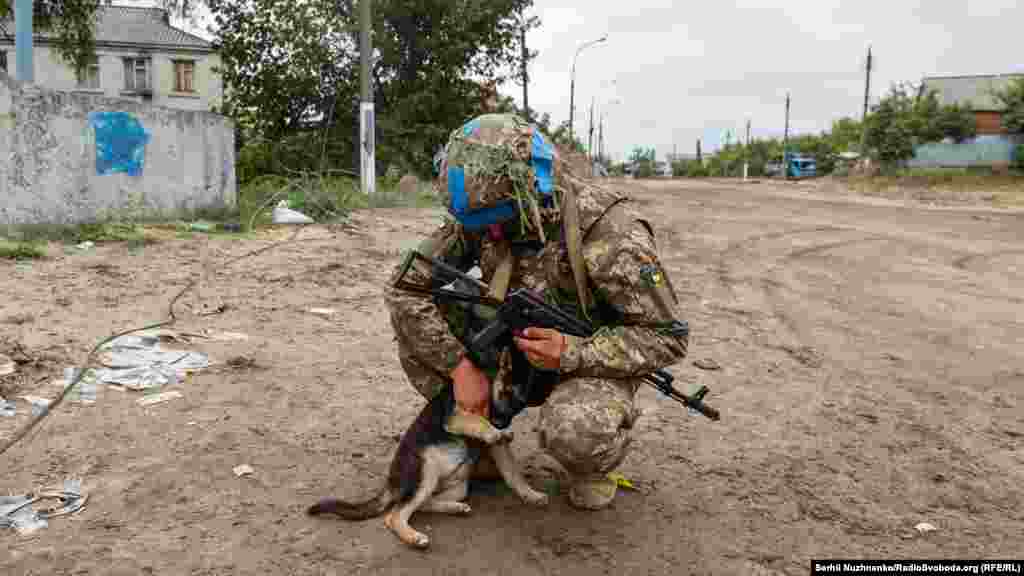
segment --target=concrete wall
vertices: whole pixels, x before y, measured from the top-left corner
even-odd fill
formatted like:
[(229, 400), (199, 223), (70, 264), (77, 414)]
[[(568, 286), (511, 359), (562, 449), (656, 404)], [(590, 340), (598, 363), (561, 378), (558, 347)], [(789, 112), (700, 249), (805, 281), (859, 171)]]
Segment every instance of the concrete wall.
[(236, 205), (234, 123), (216, 114), (159, 107), (100, 95), (63, 92), (18, 83), (0, 72), (0, 224), (58, 223), (65, 224), (91, 221), (136, 202), (148, 216), (169, 216), (196, 209)]
[[(138, 95), (125, 90), (124, 58), (133, 57), (150, 58), (152, 62), (151, 79), (154, 94), (152, 99), (145, 102), (153, 105), (192, 110), (208, 110), (221, 103), (223, 95), (223, 83), (220, 75), (213, 70), (221, 63), (217, 54), (184, 51), (176, 52), (149, 52), (141, 53), (137, 50), (119, 49), (97, 46), (96, 50), (100, 72), (100, 90), (79, 89), (75, 70), (50, 46), (37, 44), (33, 53), (35, 81), (38, 85), (55, 90), (102, 95), (112, 98), (118, 97), (144, 102)], [(191, 60), (195, 61), (194, 93), (180, 93), (174, 91), (174, 63), (175, 59)], [(0, 51), (5, 51), (9, 75), (16, 79), (14, 45), (0, 43)]]

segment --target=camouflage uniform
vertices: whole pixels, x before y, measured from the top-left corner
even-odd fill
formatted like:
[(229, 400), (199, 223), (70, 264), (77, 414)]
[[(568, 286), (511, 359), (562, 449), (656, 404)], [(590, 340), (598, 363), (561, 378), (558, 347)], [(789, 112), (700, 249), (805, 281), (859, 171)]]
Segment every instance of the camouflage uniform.
[[(638, 415), (632, 400), (641, 381), (635, 377), (674, 364), (686, 354), (688, 340), (655, 326), (673, 321), (674, 291), (659, 262), (652, 232), (623, 196), (574, 178), (563, 170), (557, 177), (559, 186), (574, 186), (576, 191), (582, 252), (595, 304), (585, 312), (602, 328), (590, 339), (567, 336), (567, 348), (561, 358), (562, 381), (555, 387), (540, 410), (539, 445), (564, 466), (574, 479), (569, 500), (579, 508), (599, 508), (611, 503), (616, 488), (606, 475), (623, 461), (630, 439), (630, 431)], [(463, 357), (464, 347), (452, 332), (449, 311), (436, 305), (430, 298), (392, 290), (388, 295), (392, 326), (395, 330), (400, 361), (413, 386), (428, 400), (449, 380), (448, 375)], [(538, 243), (536, 229), (523, 231), (518, 220), (501, 225), (517, 256), (517, 267), (509, 288), (527, 287), (544, 295), (549, 301), (581, 308), (557, 209), (543, 213), (546, 243)], [(448, 220), (419, 246), (419, 250), (465, 272), (478, 264), (487, 284), (498, 266), (498, 242), (490, 233), (467, 230), (457, 222)], [(492, 115), (481, 117), (485, 125), (510, 121), (506, 116)], [(609, 321), (629, 325), (608, 326)]]

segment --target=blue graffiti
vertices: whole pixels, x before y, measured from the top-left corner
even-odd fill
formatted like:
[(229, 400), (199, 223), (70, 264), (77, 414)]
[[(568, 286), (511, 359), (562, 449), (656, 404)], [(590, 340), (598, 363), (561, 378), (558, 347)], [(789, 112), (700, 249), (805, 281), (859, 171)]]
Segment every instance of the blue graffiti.
[(98, 175), (105, 175), (121, 172), (134, 176), (141, 176), (145, 153), (145, 146), (150, 139), (150, 135), (135, 117), (125, 112), (93, 112), (88, 116), (95, 131), (96, 153), (96, 170)]

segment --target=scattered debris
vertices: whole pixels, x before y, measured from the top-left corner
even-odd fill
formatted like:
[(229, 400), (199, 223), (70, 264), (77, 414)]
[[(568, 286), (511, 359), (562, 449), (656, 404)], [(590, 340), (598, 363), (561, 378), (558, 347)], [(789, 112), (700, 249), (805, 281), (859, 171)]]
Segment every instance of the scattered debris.
[(224, 231), (228, 232), (232, 232), (236, 233), (241, 231), (241, 223), (228, 222), (230, 223), (224, 223), (222, 227)]
[(696, 360), (693, 362), (694, 366), (703, 370), (714, 371), (721, 370), (721, 366), (714, 360), (710, 358), (702, 358)]
[(16, 370), (16, 366), (14, 360), (4, 354), (0, 354), (0, 376), (8, 375), (13, 374)]
[(255, 472), (254, 468), (249, 465), (239, 465), (233, 468), (234, 474), (238, 477), (240, 477), (254, 474)]
[(925, 533), (937, 530), (935, 526), (929, 523), (923, 522), (916, 525), (915, 529), (922, 534)]
[(140, 398), (136, 401), (139, 406), (147, 406), (165, 402), (174, 399), (183, 397), (183, 394), (179, 391), (174, 390), (145, 396)]
[(272, 222), (275, 224), (313, 224), (314, 220), (302, 213), (289, 208), (286, 200), (281, 200), (272, 211)]
[(190, 223), (189, 229), (193, 231), (205, 232), (209, 232), (215, 230), (215, 225), (211, 223), (203, 221), (198, 221)]
[[(88, 498), (81, 490), (81, 480), (65, 480), (62, 490), (46, 490), (37, 494), (29, 494), (17, 496), (0, 496), (0, 527), (8, 527), (13, 528), (21, 535), (28, 535), (48, 526), (48, 519), (75, 513), (84, 508)], [(31, 505), (45, 499), (60, 501), (60, 506), (55, 508), (35, 509)]]
[(337, 310), (332, 308), (313, 308), (309, 310), (310, 313), (323, 316), (331, 316), (336, 314)]
[(8, 417), (12, 417), (16, 415), (16, 405), (12, 402), (8, 401), (1, 396), (0, 397), (0, 416)]
[(84, 251), (92, 249), (96, 245), (91, 241), (87, 241), (80, 243), (75, 246), (79, 251)]
[[(71, 391), (69, 399), (72, 401), (88, 404), (93, 404), (96, 400), (96, 391), (97, 385), (96, 374), (94, 370), (88, 370), (82, 378)], [(67, 367), (64, 371), (64, 379), (61, 384), (64, 388), (71, 383), (77, 376), (80, 370), (75, 367)]]
[(45, 411), (52, 402), (48, 399), (30, 395), (25, 395), (20, 397), (22, 399), (29, 403), (31, 407), (32, 416), (34, 417)]
[(205, 354), (188, 351), (161, 349), (160, 344), (160, 336), (152, 334), (122, 336), (107, 345), (100, 354), (100, 362), (105, 368), (96, 371), (96, 380), (106, 383), (121, 386), (133, 390), (144, 390), (155, 389), (174, 384), (186, 377), (189, 372), (208, 367), (211, 363)]

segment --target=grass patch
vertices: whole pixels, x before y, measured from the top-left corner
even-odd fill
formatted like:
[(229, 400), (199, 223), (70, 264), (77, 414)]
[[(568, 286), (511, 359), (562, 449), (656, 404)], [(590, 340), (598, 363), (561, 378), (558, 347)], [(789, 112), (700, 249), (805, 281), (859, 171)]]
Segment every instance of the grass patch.
[(46, 251), (45, 246), (35, 242), (13, 241), (0, 239), (0, 259), (24, 260), (41, 259), (46, 257)]
[(908, 196), (916, 199), (939, 200), (980, 201), (1006, 206), (1024, 206), (1024, 173), (1009, 171), (994, 171), (989, 168), (952, 168), (948, 169), (911, 169), (876, 175), (850, 175), (846, 181), (851, 190), (867, 195), (890, 196)]

